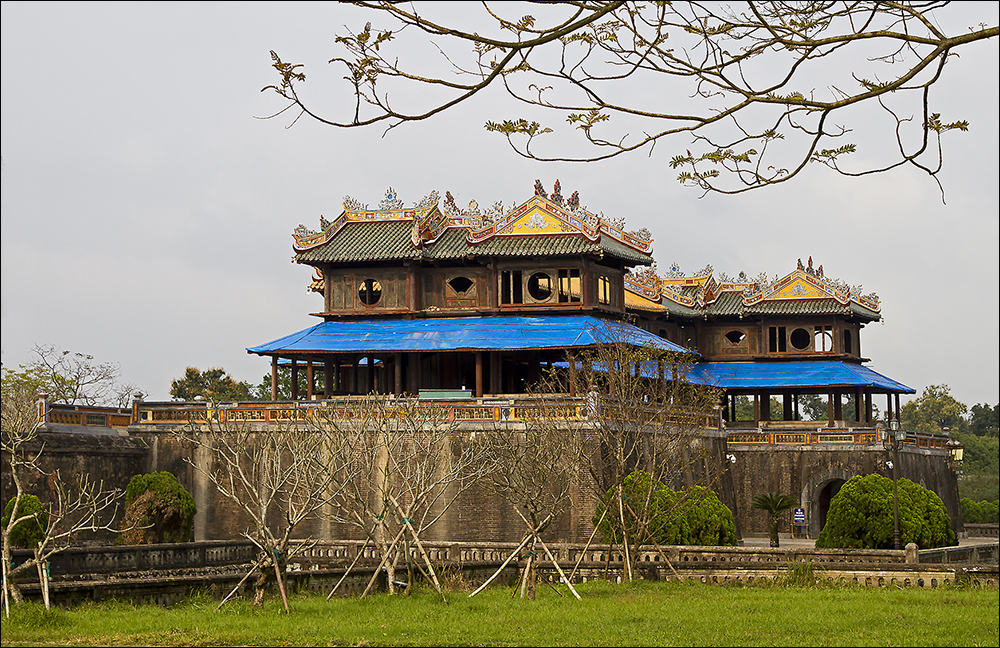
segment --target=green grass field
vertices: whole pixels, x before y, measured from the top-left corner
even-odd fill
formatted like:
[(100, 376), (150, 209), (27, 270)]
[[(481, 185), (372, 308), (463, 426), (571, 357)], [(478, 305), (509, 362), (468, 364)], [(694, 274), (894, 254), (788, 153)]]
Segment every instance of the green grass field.
[(383, 595), (327, 601), (318, 596), (298, 596), (291, 598), (291, 614), (286, 616), (279, 600), (272, 598), (260, 610), (243, 601), (235, 601), (215, 613), (216, 600), (198, 595), (170, 608), (104, 603), (48, 612), (35, 603), (16, 610), (2, 624), (2, 645), (288, 645), (299, 646), (458, 645), (747, 646), (998, 646), (998, 591), (968, 588), (915, 589), (840, 587), (735, 587), (674, 582), (619, 584), (592, 582), (579, 586), (582, 602), (540, 583), (537, 601), (514, 599), (510, 588), (492, 588), (471, 599), (463, 591), (450, 592), (448, 606), (433, 591), (416, 591), (409, 597)]

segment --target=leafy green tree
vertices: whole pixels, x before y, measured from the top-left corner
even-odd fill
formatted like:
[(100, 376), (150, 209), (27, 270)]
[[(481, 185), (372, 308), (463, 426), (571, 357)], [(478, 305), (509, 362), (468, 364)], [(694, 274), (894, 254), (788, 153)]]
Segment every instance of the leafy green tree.
[[(729, 508), (722, 504), (714, 492), (702, 486), (696, 486), (677, 492), (659, 482), (651, 483), (650, 473), (639, 471), (628, 474), (624, 480), (623, 489), (626, 505), (626, 529), (629, 536), (638, 540), (636, 544), (679, 545), (735, 545), (737, 541), (733, 516)], [(604, 506), (599, 504), (593, 520), (607, 543), (621, 544), (621, 522), (614, 521), (614, 516), (604, 516)], [(649, 512), (644, 516), (635, 514), (645, 508)], [(611, 488), (608, 495), (610, 501), (614, 494)], [(650, 496), (648, 508), (645, 501)]]
[[(10, 543), (11, 547), (34, 548), (44, 539), (46, 530), (48, 526), (48, 517), (46, 509), (38, 497), (25, 493), (17, 507), (17, 511), (14, 517), (18, 519), (27, 516), (35, 516), (30, 519), (25, 519), (15, 525), (10, 534)], [(0, 527), (6, 528), (10, 520), (17, 498), (11, 498), (6, 505), (3, 518)]]
[(909, 430), (930, 433), (940, 433), (945, 430), (963, 432), (967, 425), (964, 416), (968, 407), (951, 396), (949, 385), (929, 385), (918, 398), (903, 405), (900, 414), (900, 420), (903, 428)]
[[(891, 479), (875, 474), (850, 478), (831, 501), (826, 523), (816, 542), (818, 548), (856, 548), (889, 549), (894, 547), (893, 484)], [(900, 540), (903, 545), (913, 542), (923, 549), (957, 544), (954, 533), (950, 528), (951, 522), (943, 503), (938, 495), (905, 478), (897, 481)]]
[(990, 437), (998, 437), (998, 426), (1000, 426), (1000, 404), (995, 405), (991, 408), (987, 403), (973, 405), (970, 411), (969, 429), (970, 433), (977, 436)]
[(753, 508), (764, 510), (769, 514), (769, 535), (771, 547), (779, 547), (779, 537), (778, 533), (780, 518), (783, 512), (793, 507), (797, 502), (794, 498), (789, 495), (771, 492), (773, 493), (760, 494), (753, 496), (752, 503)]
[[(262, 377), (261, 381), (250, 389), (250, 396), (252, 400), (268, 401), (272, 400), (271, 388), (271, 374), (267, 373)], [(292, 392), (291, 387), (292, 383), (290, 370), (283, 369), (278, 371), (278, 381), (277, 400), (292, 400)], [(298, 393), (301, 397), (307, 394), (307, 373), (304, 368), (300, 367), (297, 380), (298, 386)]]
[(176, 379), (171, 382), (170, 395), (175, 398), (186, 400), (191, 400), (199, 396), (211, 402), (250, 400), (251, 385), (244, 381), (237, 381), (221, 368), (210, 368), (203, 372), (194, 367), (187, 367), (183, 378)]
[(184, 542), (190, 541), (194, 515), (198, 512), (194, 499), (171, 472), (155, 472), (149, 474), (135, 475), (130, 481), (125, 494), (125, 530), (119, 541), (124, 544), (150, 544)]
[[(754, 415), (753, 402), (748, 396), (741, 395), (736, 397), (736, 415), (738, 421), (754, 421)], [(777, 398), (772, 396), (769, 400), (770, 412), (771, 420), (781, 420), (783, 417), (783, 405)]]
[(967, 524), (987, 524), (991, 523), (995, 524), (1000, 522), (1000, 501), (996, 500), (992, 501), (975, 501), (964, 496), (961, 500), (961, 506), (963, 522)]

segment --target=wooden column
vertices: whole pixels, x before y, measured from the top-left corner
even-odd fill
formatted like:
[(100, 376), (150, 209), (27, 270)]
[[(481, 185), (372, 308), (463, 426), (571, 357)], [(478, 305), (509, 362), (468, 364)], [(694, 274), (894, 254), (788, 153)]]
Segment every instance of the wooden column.
[(872, 395), (870, 390), (865, 390), (864, 398), (865, 402), (865, 408), (866, 422), (869, 427), (874, 426), (873, 419), (873, 410)]
[(754, 395), (754, 401), (753, 406), (755, 427), (760, 427), (760, 395), (755, 392)]
[(278, 356), (272, 356), (271, 371), (271, 400), (273, 401), (277, 400), (278, 392)]
[(835, 416), (834, 405), (834, 396), (832, 392), (828, 392), (828, 427), (834, 427), (834, 420)]
[(769, 421), (771, 420), (770, 407), (770, 392), (762, 392), (760, 395), (760, 401), (759, 408), (760, 420)]
[(327, 356), (325, 359), (323, 369), (323, 373), (324, 391), (323, 389), (324, 398), (331, 398), (333, 390), (333, 356)]
[(307, 363), (307, 399), (312, 400), (314, 395), (314, 368), (313, 361), (310, 359)]
[(394, 373), (394, 391), (395, 395), (400, 396), (404, 392), (403, 383), (403, 353), (396, 353), (393, 355)]
[(366, 383), (366, 393), (377, 391), (375, 368), (375, 358), (372, 354), (367, 357), (367, 367), (368, 371)]
[(482, 352), (478, 351), (475, 354), (475, 398), (482, 398), (483, 394), (483, 357)]
[(843, 400), (841, 392), (835, 390), (834, 395), (834, 419), (839, 420), (843, 420), (843, 413), (842, 402)]
[(782, 395), (783, 413), (783, 420), (788, 421), (794, 420), (794, 415), (792, 399), (792, 393), (786, 390)]
[(291, 400), (298, 400), (298, 371), (297, 360), (293, 357), (291, 360)]
[(497, 351), (490, 351), (489, 381), (489, 393), (494, 394), (502, 393), (501, 380), (501, 353)]
[(886, 412), (886, 422), (892, 420), (892, 394), (888, 392), (886, 394), (887, 401), (886, 404), (887, 407)]
[(576, 396), (576, 361), (574, 356), (571, 353), (568, 357), (568, 365), (569, 395), (571, 398)]

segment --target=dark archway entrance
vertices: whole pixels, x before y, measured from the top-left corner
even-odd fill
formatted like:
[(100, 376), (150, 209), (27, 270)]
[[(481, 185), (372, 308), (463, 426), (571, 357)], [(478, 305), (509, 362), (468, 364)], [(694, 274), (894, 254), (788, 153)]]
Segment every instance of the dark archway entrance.
[(840, 489), (846, 482), (840, 479), (834, 479), (826, 484), (821, 491), (819, 495), (818, 507), (819, 517), (819, 529), (821, 530), (825, 525), (832, 498), (838, 493)]

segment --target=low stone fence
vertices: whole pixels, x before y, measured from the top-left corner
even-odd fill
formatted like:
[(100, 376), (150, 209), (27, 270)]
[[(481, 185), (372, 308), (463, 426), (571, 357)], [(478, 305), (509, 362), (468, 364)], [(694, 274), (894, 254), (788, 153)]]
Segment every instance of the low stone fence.
[[(651, 580), (691, 580), (708, 583), (750, 584), (804, 574), (818, 582), (854, 584), (862, 586), (898, 586), (934, 587), (962, 580), (997, 588), (999, 544), (919, 550), (912, 543), (904, 550), (815, 549), (799, 546), (780, 548), (680, 546), (640, 548), (635, 577)], [(253, 544), (246, 541), (218, 541), (164, 545), (76, 548), (55, 556), (51, 563), (51, 594), (60, 606), (110, 597), (146, 603), (169, 604), (198, 589), (220, 597), (237, 585), (257, 554)], [(354, 563), (339, 591), (346, 595), (360, 595), (375, 574), (380, 558), (377, 549), (361, 541), (318, 542), (288, 559), (287, 573), (290, 589), (328, 593)], [(485, 581), (517, 547), (516, 543), (425, 542), (423, 547), (444, 580), (475, 586)], [(624, 573), (624, 554), (619, 546), (558, 544), (548, 546), (566, 576), (578, 583), (596, 579), (622, 581)], [(562, 578), (543, 551), (537, 551), (540, 577), (553, 583)], [(28, 598), (41, 598), (34, 569), (20, 576), (21, 590)], [(497, 583), (509, 584), (516, 579), (520, 563), (517, 558), (508, 565)], [(376, 576), (376, 590), (388, 588), (384, 569)], [(30, 552), (16, 551), (13, 559), (18, 563), (30, 556)], [(244, 593), (250, 596), (253, 578), (243, 585)], [(416, 548), (411, 548), (413, 560), (419, 560)], [(397, 568), (397, 579), (406, 570)]]
[(967, 538), (1000, 538), (1000, 524), (996, 523), (986, 524), (970, 524), (966, 523), (964, 526)]
[[(72, 547), (52, 556), (49, 561), (51, 578), (79, 575), (112, 574), (130, 572), (157, 570), (205, 568), (243, 564), (252, 561), (256, 555), (256, 546), (250, 541), (209, 541), (193, 543), (176, 543), (151, 545)], [(16, 550), (11, 553), (14, 564), (22, 563), (34, 556), (30, 550)]]

